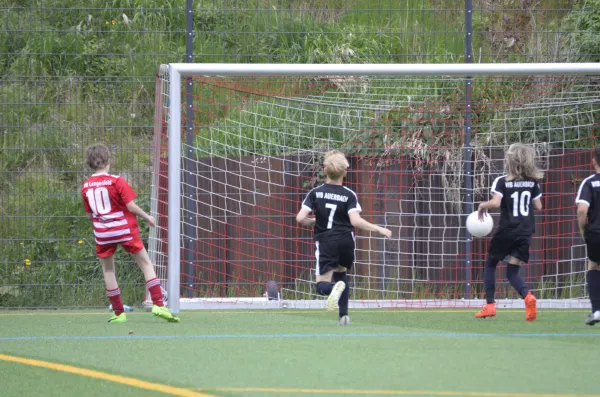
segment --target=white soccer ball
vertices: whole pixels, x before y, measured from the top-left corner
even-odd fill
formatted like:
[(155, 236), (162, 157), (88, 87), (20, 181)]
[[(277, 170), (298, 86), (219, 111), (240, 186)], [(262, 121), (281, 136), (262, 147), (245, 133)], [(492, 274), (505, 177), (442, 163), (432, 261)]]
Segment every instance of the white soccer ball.
[(491, 233), (493, 228), (494, 224), (492, 217), (487, 213), (485, 213), (484, 220), (482, 221), (479, 220), (477, 210), (468, 216), (466, 222), (466, 227), (470, 234), (474, 237), (482, 237), (486, 236)]

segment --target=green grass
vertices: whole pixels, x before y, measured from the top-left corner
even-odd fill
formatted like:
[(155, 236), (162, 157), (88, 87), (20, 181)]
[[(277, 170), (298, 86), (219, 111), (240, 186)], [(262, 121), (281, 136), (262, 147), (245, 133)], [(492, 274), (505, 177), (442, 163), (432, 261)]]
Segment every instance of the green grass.
[[(356, 311), (351, 313), (353, 324), (349, 327), (338, 327), (334, 314), (318, 311), (215, 311), (183, 312), (181, 324), (167, 324), (143, 312), (130, 313), (128, 324), (107, 324), (107, 312), (5, 312), (0, 315), (4, 327), (0, 329), (0, 353), (71, 365), (184, 388), (201, 389), (215, 396), (296, 395), (284, 392), (250, 392), (231, 388), (271, 388), (347, 390), (395, 390), (411, 396), (410, 391), (428, 390), (435, 396), (444, 392), (503, 393), (587, 395), (598, 392), (593, 382), (597, 371), (590, 363), (590, 353), (599, 347), (598, 329), (582, 325), (587, 313), (580, 311), (541, 311), (536, 322), (526, 323), (521, 311), (500, 311), (495, 319), (477, 321), (472, 317), (475, 310), (407, 311)], [(43, 390), (45, 396), (76, 396), (86, 389), (86, 395), (95, 396), (108, 391), (133, 396), (154, 394), (128, 387), (69, 374), (0, 361), (0, 369), (6, 376), (2, 386), (4, 397), (35, 395)], [(16, 337), (62, 337), (58, 340), (5, 340), (1, 338)], [(44, 389), (30, 379), (44, 378)], [(542, 336), (538, 334), (561, 334), (565, 336)], [(318, 396), (326, 394), (314, 392), (308, 395)], [(326, 395), (348, 395), (341, 392)]]
[[(147, 391), (142, 392), (138, 389), (134, 387), (128, 387), (88, 378), (80, 377), (43, 368), (28, 367), (0, 361), (0, 371), (13, 380), (3, 387), (3, 395), (10, 396), (57, 396), (61, 395), (70, 396), (105, 397), (108, 395), (128, 395), (133, 396), (140, 395), (152, 397), (164, 396), (163, 393)], [(47, 383), (36, 381), (32, 382), (32, 379), (51, 379), (55, 385), (50, 392)]]

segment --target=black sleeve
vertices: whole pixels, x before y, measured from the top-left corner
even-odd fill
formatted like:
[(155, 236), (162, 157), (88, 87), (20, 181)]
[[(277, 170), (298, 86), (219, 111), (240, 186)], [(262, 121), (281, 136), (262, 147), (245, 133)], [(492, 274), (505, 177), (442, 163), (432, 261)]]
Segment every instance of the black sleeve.
[(492, 195), (497, 194), (501, 196), (499, 197), (504, 197), (505, 182), (505, 178), (503, 177), (499, 177), (494, 180), (494, 181), (490, 189)]
[(589, 182), (589, 180), (584, 180), (581, 184), (578, 191), (576, 198), (576, 204), (584, 203), (588, 205), (589, 206), (591, 206), (592, 200), (593, 198), (591, 186)]
[(302, 203), (302, 207), (307, 209), (311, 211), (313, 211), (314, 207), (314, 197), (313, 190), (311, 190), (307, 195), (303, 202)]
[(533, 188), (532, 193), (532, 200), (536, 200), (541, 198), (542, 196), (542, 195), (539, 183), (536, 182)]
[(356, 194), (352, 193), (354, 194), (350, 194), (347, 204), (348, 213), (355, 211), (359, 212), (363, 211), (359, 203)]

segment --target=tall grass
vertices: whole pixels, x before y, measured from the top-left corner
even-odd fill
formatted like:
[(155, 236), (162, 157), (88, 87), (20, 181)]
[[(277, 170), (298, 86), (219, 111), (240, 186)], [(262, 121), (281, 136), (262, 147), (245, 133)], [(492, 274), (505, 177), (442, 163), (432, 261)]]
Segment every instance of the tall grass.
[[(148, 209), (153, 121), (154, 77), (158, 64), (185, 61), (185, 13), (180, 2), (169, 0), (89, 0), (84, 4), (78, 1), (8, 0), (0, 11), (0, 93), (0, 261), (0, 306), (88, 306), (104, 304), (102, 277), (95, 259), (91, 229), (82, 211), (79, 186), (88, 173), (83, 162), (82, 149), (92, 142), (106, 142), (113, 148), (115, 155), (114, 171), (125, 176), (139, 193), (141, 205)], [(196, 62), (294, 62), (299, 63), (452, 62), (461, 60), (463, 55), (462, 11), (459, 4), (453, 9), (438, 10), (434, 0), (249, 0), (243, 2), (228, 0), (204, 0), (196, 2), (194, 48)], [(119, 274), (122, 286), (131, 303), (139, 302), (143, 294), (142, 276), (133, 266), (121, 266)], [(311, 139), (300, 139), (286, 145), (302, 147), (314, 144)], [(225, 135), (213, 137), (232, 147), (244, 142), (231, 141)], [(117, 258), (120, 263), (131, 263), (121, 252)], [(263, 136), (260, 140), (281, 139), (277, 136)]]

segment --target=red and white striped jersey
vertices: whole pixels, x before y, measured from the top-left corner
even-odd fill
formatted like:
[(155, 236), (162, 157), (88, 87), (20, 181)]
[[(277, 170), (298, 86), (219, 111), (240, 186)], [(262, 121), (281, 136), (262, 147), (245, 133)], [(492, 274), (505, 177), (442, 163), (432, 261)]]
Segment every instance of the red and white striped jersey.
[(92, 213), (95, 239), (98, 245), (103, 245), (129, 241), (139, 236), (139, 229), (135, 215), (128, 210), (126, 205), (136, 198), (136, 193), (122, 177), (105, 174), (94, 174), (84, 182), (81, 192), (86, 213)]

